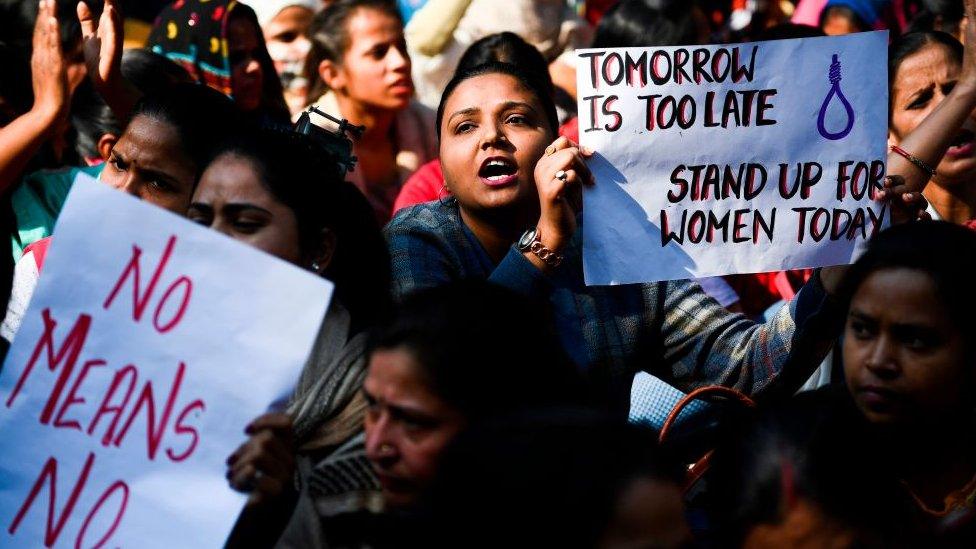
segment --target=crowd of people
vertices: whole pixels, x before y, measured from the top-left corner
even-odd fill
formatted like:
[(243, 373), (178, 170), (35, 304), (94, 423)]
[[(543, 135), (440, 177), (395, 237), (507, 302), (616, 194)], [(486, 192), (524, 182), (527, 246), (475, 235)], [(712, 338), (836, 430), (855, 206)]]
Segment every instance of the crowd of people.
[[(0, 258), (3, 348), (14, 341), (42, 271), (56, 221), (79, 172), (331, 281), (335, 292), (287, 409), (262, 415), (244, 428), (246, 440), (227, 460), (228, 484), (250, 496), (227, 541), (227, 547), (559, 546), (564, 547), (976, 547), (976, 349), (972, 340), (976, 291), (967, 288), (976, 256), (976, 0), (174, 0), (0, 0), (0, 215), (10, 236)], [(579, 145), (574, 50), (586, 47), (673, 46), (811, 37), (889, 29), (889, 153), (883, 200), (890, 204), (892, 226), (875, 237), (852, 266), (613, 286), (585, 285), (579, 220), (583, 187), (599, 185), (586, 165), (593, 152)], [(702, 421), (675, 422), (679, 409), (666, 408), (664, 428), (631, 423), (635, 378), (649, 373), (672, 389), (709, 403)]]

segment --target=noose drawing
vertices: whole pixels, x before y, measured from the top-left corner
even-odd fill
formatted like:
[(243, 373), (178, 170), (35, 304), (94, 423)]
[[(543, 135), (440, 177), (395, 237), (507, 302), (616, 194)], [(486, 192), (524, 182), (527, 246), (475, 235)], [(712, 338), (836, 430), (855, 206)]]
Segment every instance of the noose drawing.
[[(828, 76), (829, 81), (832, 86), (829, 93), (825, 98), (820, 109), (817, 124), (819, 133), (825, 138), (831, 140), (838, 140), (847, 136), (853, 127), (855, 118), (855, 114), (851, 105), (840, 88), (841, 74), (841, 66), (837, 54), (833, 54)], [(847, 123), (843, 130), (836, 132), (829, 132), (824, 125), (827, 108), (833, 96), (836, 96), (842, 102), (847, 114)]]

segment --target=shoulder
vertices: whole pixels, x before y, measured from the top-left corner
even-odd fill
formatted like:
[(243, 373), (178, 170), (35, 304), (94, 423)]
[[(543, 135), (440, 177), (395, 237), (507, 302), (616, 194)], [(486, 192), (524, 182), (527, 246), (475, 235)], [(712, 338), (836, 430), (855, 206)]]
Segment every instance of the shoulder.
[(455, 201), (449, 199), (418, 204), (399, 211), (386, 227), (384, 231), (388, 239), (407, 234), (428, 234), (445, 238), (463, 237), (463, 226)]

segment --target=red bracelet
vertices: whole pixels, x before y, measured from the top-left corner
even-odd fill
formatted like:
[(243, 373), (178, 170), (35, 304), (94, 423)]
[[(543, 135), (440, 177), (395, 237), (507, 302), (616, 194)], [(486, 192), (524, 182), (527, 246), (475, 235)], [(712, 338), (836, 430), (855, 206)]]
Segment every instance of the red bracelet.
[(896, 145), (891, 145), (890, 150), (900, 155), (920, 169), (931, 177), (936, 176), (936, 170), (915, 156)]

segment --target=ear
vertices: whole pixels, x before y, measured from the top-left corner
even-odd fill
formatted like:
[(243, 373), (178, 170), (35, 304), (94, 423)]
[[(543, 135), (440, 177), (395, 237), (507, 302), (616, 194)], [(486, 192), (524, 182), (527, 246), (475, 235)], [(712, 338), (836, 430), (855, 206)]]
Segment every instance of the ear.
[(337, 64), (330, 60), (324, 60), (319, 63), (318, 72), (320, 77), (330, 90), (334, 90), (338, 92), (344, 90), (347, 84), (345, 73)]
[(327, 271), (335, 254), (338, 243), (335, 233), (326, 227), (322, 231), (316, 248), (309, 253), (305, 259), (305, 264), (311, 270), (317, 274), (322, 275)]
[(114, 146), (118, 140), (118, 135), (107, 133), (102, 135), (99, 139), (96, 147), (100, 157), (104, 160), (107, 161)]

